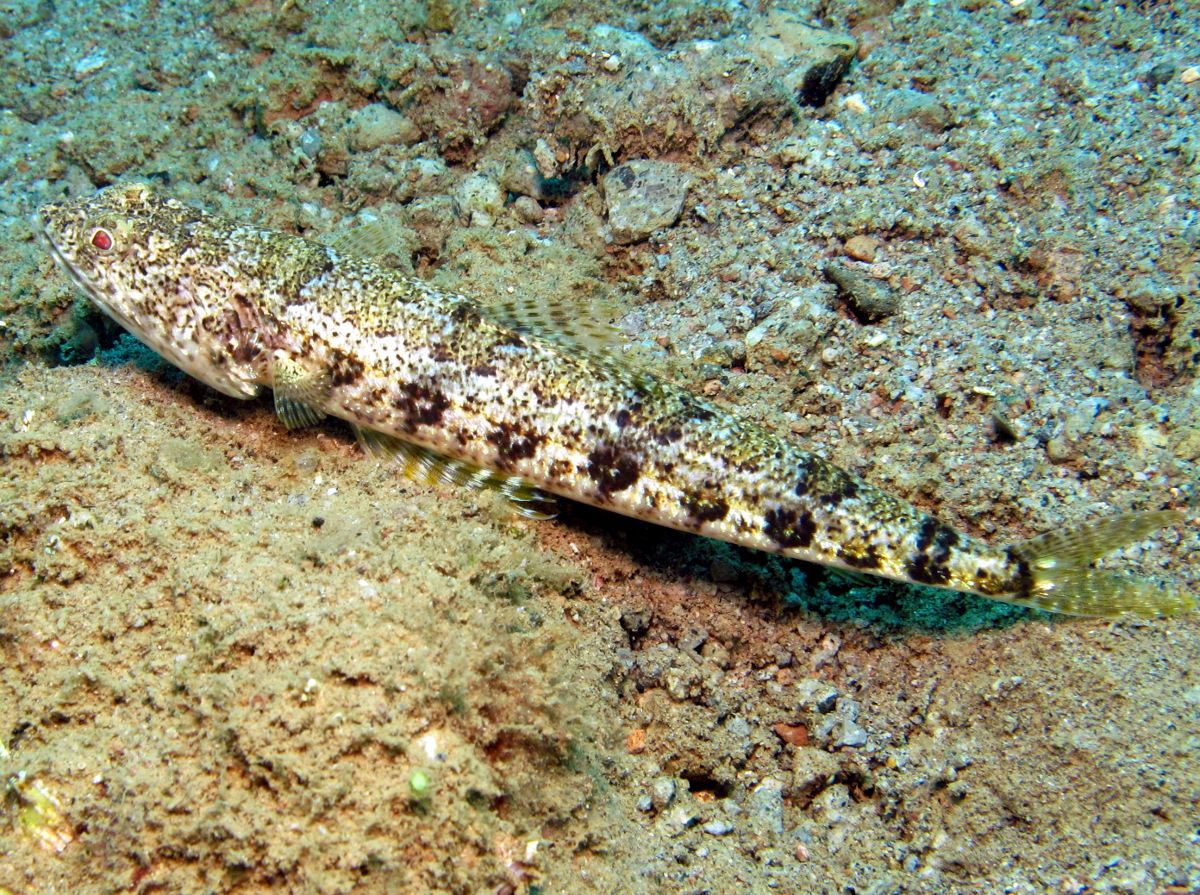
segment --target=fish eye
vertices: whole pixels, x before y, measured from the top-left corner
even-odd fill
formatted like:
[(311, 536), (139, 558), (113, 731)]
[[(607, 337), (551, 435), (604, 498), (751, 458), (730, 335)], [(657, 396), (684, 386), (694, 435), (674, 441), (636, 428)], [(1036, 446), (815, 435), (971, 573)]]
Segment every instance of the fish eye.
[(114, 245), (114, 241), (112, 233), (108, 229), (101, 227), (94, 227), (91, 232), (90, 241), (92, 246), (102, 252), (107, 252), (111, 251)]

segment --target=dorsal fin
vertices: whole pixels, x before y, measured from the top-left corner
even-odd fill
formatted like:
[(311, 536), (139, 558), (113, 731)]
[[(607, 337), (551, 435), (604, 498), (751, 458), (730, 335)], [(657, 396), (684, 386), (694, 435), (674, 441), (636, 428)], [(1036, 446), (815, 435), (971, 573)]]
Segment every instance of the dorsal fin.
[(531, 295), (515, 295), (488, 302), (484, 309), (488, 316), (519, 332), (526, 332), (569, 349), (582, 348), (592, 353), (614, 354), (621, 346), (620, 331), (614, 326), (591, 315), (590, 310), (568, 301), (553, 299), (544, 299)]
[(417, 245), (415, 235), (407, 229), (380, 219), (374, 219), (324, 235), (318, 240), (333, 249), (340, 255), (381, 263), (390, 257), (396, 258), (404, 270), (411, 271), (411, 257)]
[(431, 449), (415, 445), (402, 439), (357, 425), (351, 424), (359, 443), (367, 453), (381, 460), (397, 463), (407, 478), (428, 484), (446, 483), (466, 487), (472, 490), (489, 489), (498, 491), (520, 515), (532, 519), (550, 519), (555, 515), (553, 496), (532, 487), (518, 477), (501, 475), (489, 470), (445, 456)]

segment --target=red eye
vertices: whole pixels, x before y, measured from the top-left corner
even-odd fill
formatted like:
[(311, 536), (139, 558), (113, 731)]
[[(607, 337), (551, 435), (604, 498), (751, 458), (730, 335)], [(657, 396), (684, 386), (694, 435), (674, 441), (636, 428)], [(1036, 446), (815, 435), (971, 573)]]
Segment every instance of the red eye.
[(96, 248), (102, 251), (107, 251), (113, 248), (113, 243), (112, 235), (106, 230), (98, 227), (94, 232), (91, 239), (91, 244)]

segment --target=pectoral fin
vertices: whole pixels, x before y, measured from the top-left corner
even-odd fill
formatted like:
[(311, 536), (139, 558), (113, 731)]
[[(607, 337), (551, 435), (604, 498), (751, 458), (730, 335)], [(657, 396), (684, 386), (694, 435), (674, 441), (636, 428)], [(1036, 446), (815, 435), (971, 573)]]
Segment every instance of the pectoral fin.
[(273, 372), (275, 410), (278, 416), (287, 428), (292, 429), (312, 425), (321, 421), (326, 415), (322, 408), (328, 400), (330, 388), (329, 377), (323, 370), (311, 371), (298, 362), (287, 360), (275, 361)]

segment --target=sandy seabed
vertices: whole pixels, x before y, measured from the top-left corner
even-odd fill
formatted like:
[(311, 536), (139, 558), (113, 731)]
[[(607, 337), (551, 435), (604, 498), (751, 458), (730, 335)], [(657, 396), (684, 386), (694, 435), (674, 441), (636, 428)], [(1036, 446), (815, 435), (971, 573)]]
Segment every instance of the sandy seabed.
[[(494, 496), (408, 483), (362, 454), (338, 423), (287, 434), (266, 402), (232, 402), (136, 352), (75, 296), (32, 237), (29, 216), (42, 201), (137, 177), (225, 214), (316, 237), (364, 208), (394, 221), (408, 242), (397, 263), (482, 299), (515, 288), (605, 308), (642, 364), (798, 440), (975, 535), (1003, 544), (1115, 510), (1180, 507), (1189, 517), (1113, 562), (1197, 593), (1198, 332), (1200, 11), (1188, 3), (858, 2), (787, 6), (789, 14), (856, 40), (856, 62), (821, 106), (798, 105), (785, 73), (741, 56), (770, 10), (712, 5), (364, 5), (44, 4), (0, 9), (0, 211), (7, 236), (0, 251), (0, 725), (0, 892), (825, 893), (1182, 893), (1199, 891), (1200, 628), (1194, 615), (1142, 624), (1055, 619), (936, 591), (860, 582), (565, 504), (555, 521), (523, 521)], [(600, 181), (608, 166), (645, 157), (688, 181), (686, 202), (675, 223), (627, 243), (613, 239)]]

